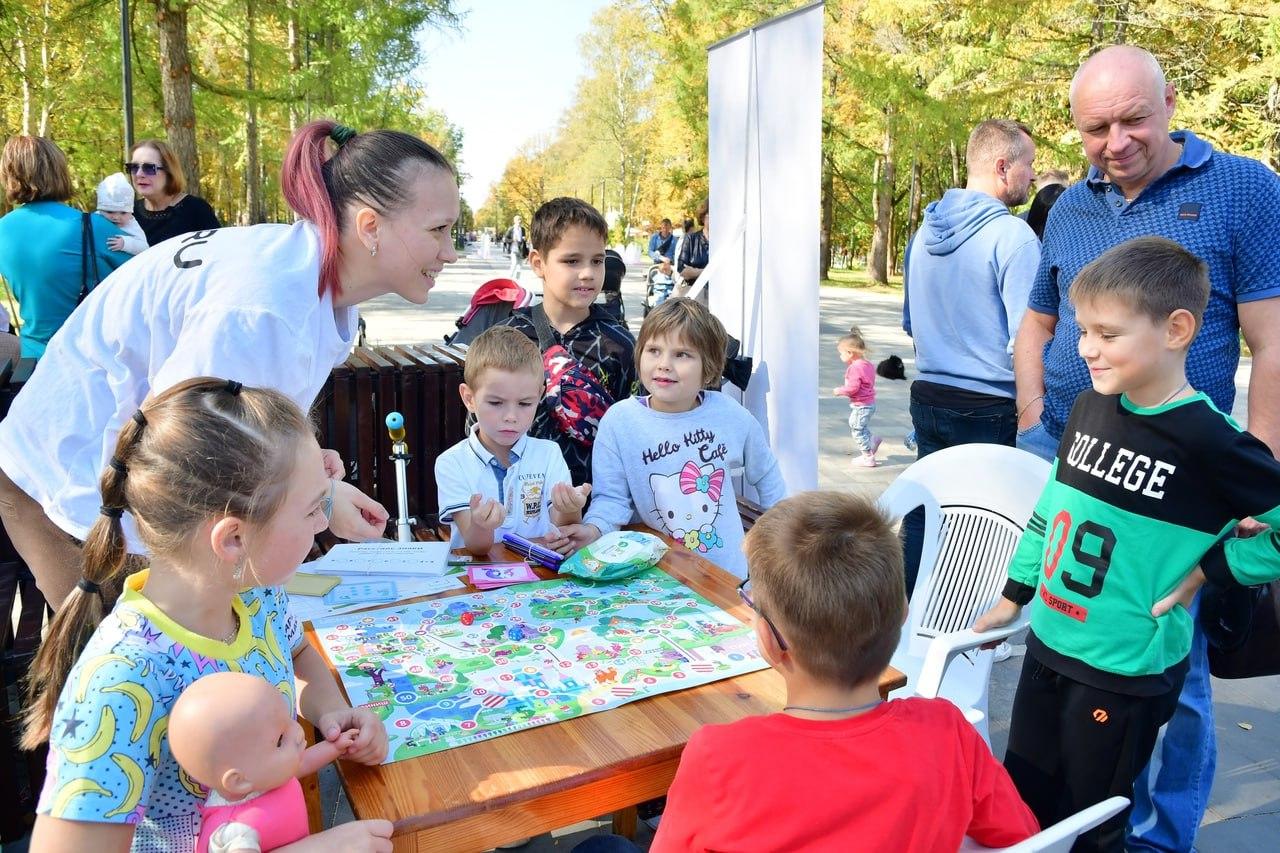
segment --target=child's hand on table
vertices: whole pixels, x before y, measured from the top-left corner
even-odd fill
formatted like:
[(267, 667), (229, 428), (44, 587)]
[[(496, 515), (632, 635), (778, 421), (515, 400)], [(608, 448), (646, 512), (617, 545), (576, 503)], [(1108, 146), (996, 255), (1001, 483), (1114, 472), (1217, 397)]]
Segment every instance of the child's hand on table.
[(341, 709), (324, 714), (317, 723), (317, 727), (326, 740), (345, 747), (341, 757), (348, 760), (367, 765), (378, 765), (385, 759), (388, 749), (388, 737), (382, 720), (367, 707)]
[(484, 499), (478, 494), (473, 494), (469, 503), (469, 523), (482, 529), (491, 531), (495, 530), (503, 524), (506, 515), (504, 505), (493, 499)]
[(566, 556), (593, 542), (601, 536), (600, 530), (594, 524), (577, 523), (563, 526), (548, 535), (545, 544), (549, 549)]
[(556, 511), (566, 514), (571, 515), (580, 513), (585, 506), (591, 490), (591, 484), (588, 483), (575, 487), (567, 483), (562, 482), (554, 485), (552, 491), (552, 506)]

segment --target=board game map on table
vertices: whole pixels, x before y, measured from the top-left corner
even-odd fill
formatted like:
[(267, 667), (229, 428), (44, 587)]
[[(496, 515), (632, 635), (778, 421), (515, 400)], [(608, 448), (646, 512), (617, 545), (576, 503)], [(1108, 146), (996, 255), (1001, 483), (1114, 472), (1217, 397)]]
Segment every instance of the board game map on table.
[(390, 744), (387, 762), (407, 759), (614, 707), (632, 701), (767, 668), (757, 650), (752, 629), (657, 568), (611, 583), (591, 583), (568, 577), (316, 620), (315, 633), (343, 681), (352, 704), (370, 706), (386, 723)]

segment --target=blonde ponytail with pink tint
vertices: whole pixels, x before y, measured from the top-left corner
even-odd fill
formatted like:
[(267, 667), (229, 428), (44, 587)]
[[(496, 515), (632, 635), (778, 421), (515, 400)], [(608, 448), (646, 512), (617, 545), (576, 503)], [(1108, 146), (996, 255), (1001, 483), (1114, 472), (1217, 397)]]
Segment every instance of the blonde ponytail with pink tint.
[(343, 291), (338, 276), (341, 231), (347, 224), (348, 207), (365, 206), (388, 216), (412, 203), (413, 169), (440, 169), (456, 175), (452, 165), (440, 152), (420, 138), (398, 131), (381, 130), (361, 133), (327, 118), (306, 124), (296, 132), (286, 152), (282, 167), (281, 185), (286, 201), (299, 216), (312, 222), (319, 231), (322, 251), (318, 292), (336, 297)]

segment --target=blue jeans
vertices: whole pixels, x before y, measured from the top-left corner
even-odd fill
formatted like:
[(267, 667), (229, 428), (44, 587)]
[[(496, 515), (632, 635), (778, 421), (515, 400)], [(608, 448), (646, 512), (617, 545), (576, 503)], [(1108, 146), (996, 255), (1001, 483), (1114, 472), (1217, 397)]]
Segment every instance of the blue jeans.
[(1195, 621), (1189, 670), (1172, 719), (1160, 730), (1150, 762), (1135, 782), (1126, 849), (1132, 851), (1166, 851), (1180, 853), (1192, 850), (1197, 831), (1206, 809), (1215, 773), (1217, 753), (1206, 636), (1199, 623), (1200, 596), (1189, 609)]
[[(948, 447), (978, 443), (989, 443), (1013, 446), (1016, 429), (1016, 413), (1014, 400), (970, 410), (959, 410), (924, 404), (911, 399), (910, 412), (916, 435), (918, 459)], [(902, 528), (906, 590), (909, 597), (914, 587), (918, 573), (924, 533), (924, 510), (913, 510), (904, 518)]]
[(848, 423), (855, 447), (863, 454), (867, 454), (871, 452), (874, 441), (869, 425), (870, 420), (876, 409), (875, 404), (855, 404), (851, 405)]
[(1037, 422), (1033, 427), (1016, 433), (1016, 447), (1020, 449), (1031, 453), (1051, 463), (1054, 461), (1059, 447), (1060, 439), (1056, 439), (1048, 433), (1042, 422)]

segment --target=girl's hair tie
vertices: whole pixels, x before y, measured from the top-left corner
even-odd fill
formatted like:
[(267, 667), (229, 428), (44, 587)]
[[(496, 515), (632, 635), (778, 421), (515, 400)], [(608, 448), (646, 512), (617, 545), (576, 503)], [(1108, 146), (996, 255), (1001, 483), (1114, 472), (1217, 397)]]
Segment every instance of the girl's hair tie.
[(123, 508), (102, 505), (99, 510), (101, 515), (113, 519), (120, 519), (123, 514)]

